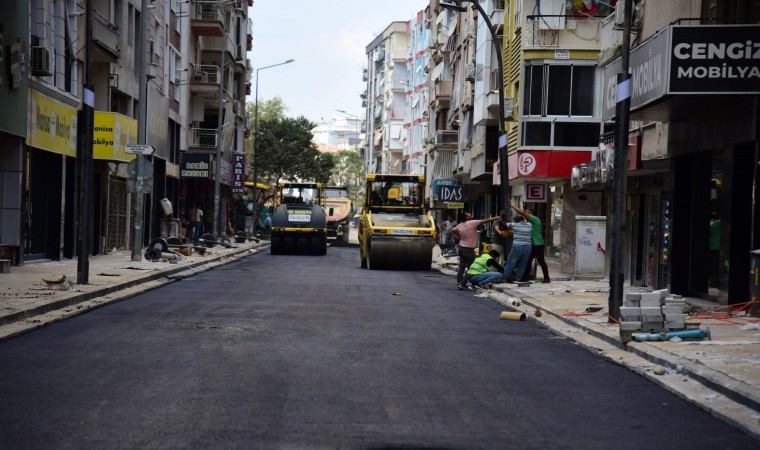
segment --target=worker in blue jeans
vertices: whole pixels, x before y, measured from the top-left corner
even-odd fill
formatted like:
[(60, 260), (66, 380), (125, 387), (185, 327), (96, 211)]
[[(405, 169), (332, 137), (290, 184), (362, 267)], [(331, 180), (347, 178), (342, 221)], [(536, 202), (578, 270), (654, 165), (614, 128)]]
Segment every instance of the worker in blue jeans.
[(482, 255), (475, 259), (469, 267), (466, 276), (465, 285), (468, 281), (477, 287), (491, 288), (493, 283), (498, 283), (502, 277), (502, 273), (504, 269), (498, 262), (500, 254), (497, 250), (491, 250), (487, 253)]
[(532, 224), (526, 221), (524, 217), (520, 215), (516, 215), (513, 222), (507, 223), (507, 227), (513, 230), (513, 244), (505, 263), (503, 279), (508, 282), (516, 266), (518, 275), (523, 273), (526, 267), (532, 253), (532, 241), (531, 237), (532, 229)]

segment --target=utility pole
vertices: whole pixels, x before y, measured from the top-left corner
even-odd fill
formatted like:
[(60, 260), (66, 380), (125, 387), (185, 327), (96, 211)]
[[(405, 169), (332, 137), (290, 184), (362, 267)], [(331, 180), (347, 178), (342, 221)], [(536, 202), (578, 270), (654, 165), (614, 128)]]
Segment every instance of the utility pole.
[(621, 52), (622, 72), (617, 75), (614, 151), (614, 169), (612, 183), (612, 204), (610, 262), (610, 292), (608, 304), (609, 322), (616, 322), (620, 316), (620, 308), (622, 304), (624, 279), (623, 266), (623, 257), (625, 222), (626, 176), (628, 153), (628, 144), (631, 86), (631, 77), (629, 73), (630, 35), (632, 8), (633, 0), (625, 0), (624, 5), (624, 13), (623, 36)]
[(214, 187), (214, 225), (216, 238), (221, 240), (221, 235), (223, 228), (221, 225), (221, 176), (223, 145), (224, 106), (225, 102), (224, 92), (225, 74), (225, 57), (227, 42), (227, 19), (226, 6), (231, 2), (220, 2), (219, 6), (222, 17), (222, 33), (220, 45), (221, 52), (220, 57), (219, 94), (218, 117), (216, 143)]
[[(142, 0), (141, 7), (140, 34), (140, 43), (138, 53), (139, 102), (138, 121), (138, 143), (145, 145), (147, 132), (147, 104), (148, 100), (147, 89), (147, 65), (146, 58), (147, 36), (147, 12), (148, 0)], [(134, 232), (134, 237), (131, 257), (131, 261), (140, 261), (142, 257), (142, 251), (144, 235), (143, 228), (145, 211), (144, 204), (144, 165), (146, 161), (146, 156), (140, 154), (136, 155), (136, 178), (134, 188), (135, 203)]]
[(93, 157), (94, 99), (94, 88), (92, 82), (92, 71), (93, 15), (92, 0), (86, 0), (85, 68), (81, 115), (79, 143), (78, 148), (78, 158), (80, 181), (80, 193), (78, 234), (77, 284), (89, 284), (89, 257), (91, 252), (92, 230), (92, 191)]

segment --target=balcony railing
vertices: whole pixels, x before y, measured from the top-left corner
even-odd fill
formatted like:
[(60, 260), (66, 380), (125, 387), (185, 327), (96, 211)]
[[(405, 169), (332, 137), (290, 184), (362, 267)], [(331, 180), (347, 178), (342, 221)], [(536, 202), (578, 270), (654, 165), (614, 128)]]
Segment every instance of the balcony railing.
[(99, 46), (113, 57), (113, 61), (109, 58), (109, 62), (115, 62), (117, 58), (121, 55), (121, 50), (119, 44), (119, 30), (117, 26), (109, 21), (106, 17), (102, 15), (99, 11), (95, 10), (93, 13), (93, 42), (99, 45)]
[(217, 129), (199, 128), (189, 128), (190, 135), (189, 147), (203, 149), (215, 150), (217, 145), (217, 137), (218, 131)]
[(600, 44), (600, 37), (601, 18), (591, 17), (580, 18), (575, 16), (555, 15), (529, 15), (524, 25), (523, 34), (523, 49), (554, 48), (585, 50), (599, 50)]
[(221, 35), (223, 31), (223, 23), (224, 17), (223, 12), (217, 1), (207, 0), (192, 0), (190, 8), (191, 27), (194, 33), (198, 35)]
[(435, 139), (434, 143), (437, 149), (456, 148), (458, 144), (459, 134), (458, 130), (438, 130), (435, 134)]
[(210, 65), (198, 65), (192, 67), (191, 79), (190, 83), (196, 83), (218, 85), (221, 77), (220, 74), (220, 69), (218, 66)]

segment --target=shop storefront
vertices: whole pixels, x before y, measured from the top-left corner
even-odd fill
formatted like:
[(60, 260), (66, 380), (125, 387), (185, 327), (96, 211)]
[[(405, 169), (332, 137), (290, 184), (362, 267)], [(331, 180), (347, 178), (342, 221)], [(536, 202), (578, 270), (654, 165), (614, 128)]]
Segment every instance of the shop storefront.
[[(758, 149), (757, 112), (760, 87), (760, 25), (689, 25), (675, 24), (661, 30), (631, 51), (631, 119), (643, 123), (642, 171), (628, 178), (627, 236), (632, 258), (626, 276), (632, 283), (657, 288), (669, 288), (673, 293), (707, 298), (725, 305), (748, 301), (750, 252), (758, 245), (757, 203)], [(611, 120), (614, 116), (615, 78), (621, 67), (619, 59), (605, 68), (604, 119)], [(647, 128), (656, 132), (646, 133)]]
[(59, 260), (65, 254), (73, 254), (76, 246), (74, 223), (76, 209), (75, 188), (75, 170), (77, 146), (77, 109), (52, 99), (35, 90), (29, 90), (29, 117), (24, 160), (23, 213), (23, 254), (25, 260), (42, 259)]

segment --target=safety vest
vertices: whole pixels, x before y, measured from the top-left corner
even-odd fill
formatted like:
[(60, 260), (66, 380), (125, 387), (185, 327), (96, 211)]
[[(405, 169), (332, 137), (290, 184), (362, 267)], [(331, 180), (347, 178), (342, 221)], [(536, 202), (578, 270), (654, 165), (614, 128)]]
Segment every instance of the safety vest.
[(489, 271), (487, 261), (493, 259), (490, 254), (487, 253), (476, 258), (470, 266), (467, 272), (468, 275), (478, 275)]
[(342, 224), (339, 224), (337, 228), (336, 234), (339, 236), (342, 236), (343, 234), (343, 228)]

